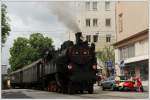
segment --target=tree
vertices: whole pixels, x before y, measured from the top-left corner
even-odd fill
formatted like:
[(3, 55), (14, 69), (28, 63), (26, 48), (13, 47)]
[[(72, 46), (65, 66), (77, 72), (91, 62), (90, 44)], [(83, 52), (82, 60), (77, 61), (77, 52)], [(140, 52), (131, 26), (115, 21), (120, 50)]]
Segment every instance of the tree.
[(29, 43), (28, 39), (22, 37), (18, 37), (15, 41), (14, 39), (14, 43), (12, 48), (10, 48), (10, 54), (13, 56), (18, 56), (20, 53), (21, 52), (26, 48), (28, 48), (26, 47), (30, 44)]
[[(105, 46), (102, 51), (97, 53), (97, 56), (98, 58), (103, 64), (105, 66), (106, 61), (110, 61), (110, 59), (113, 63), (113, 65), (114, 67), (115, 57), (114, 49), (110, 46)], [(110, 75), (109, 71), (106, 72), (108, 72), (107, 74), (108, 74), (109, 77), (109, 73)], [(106, 70), (107, 70), (109, 69), (106, 68)]]
[(11, 66), (12, 70), (14, 70), (20, 67), (21, 67), (22, 63), (24, 63), (24, 61), (21, 61), (20, 56), (24, 56), (20, 53), (24, 52), (24, 51), (28, 46), (28, 39), (20, 37), (15, 40), (12, 48), (10, 48), (10, 52), (11, 58), (10, 56), (9, 62)]
[(31, 45), (31, 47), (35, 49), (39, 52), (41, 57), (43, 56), (48, 49), (52, 46), (52, 41), (53, 43), (52, 39), (48, 38), (49, 37), (44, 37), (42, 34), (38, 33), (33, 33), (30, 37), (29, 41)]
[(11, 72), (11, 69), (9, 67), (7, 70), (8, 76)]
[(4, 4), (2, 4), (1, 9), (1, 19), (2, 17), (1, 21), (2, 29), (1, 27), (2, 31), (2, 38), (1, 42), (4, 43), (6, 42), (6, 39), (9, 34), (9, 33), (11, 30), (9, 23), (8, 24), (9, 18), (7, 16), (7, 10), (6, 12), (7, 6)]
[(98, 55), (97, 55), (100, 60), (104, 63), (107, 61), (112, 60), (114, 63), (115, 59), (115, 56), (114, 49), (109, 46), (106, 47), (106, 45), (101, 52), (98, 52)]
[(17, 38), (14, 42), (13, 46), (10, 50), (10, 54), (11, 56), (9, 60), (10, 65), (12, 70), (16, 70), (25, 66), (32, 63), (33, 62), (44, 56), (44, 55), (48, 49), (52, 46), (52, 39), (47, 37), (44, 37), (42, 34), (38, 33), (33, 33), (35, 34), (31, 34), (29, 39), (24, 38), (20, 37)]

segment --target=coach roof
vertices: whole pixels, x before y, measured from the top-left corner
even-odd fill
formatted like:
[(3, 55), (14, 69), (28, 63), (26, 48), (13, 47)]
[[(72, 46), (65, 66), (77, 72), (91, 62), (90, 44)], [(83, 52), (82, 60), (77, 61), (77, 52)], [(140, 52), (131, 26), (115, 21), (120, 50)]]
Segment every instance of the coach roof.
[(41, 59), (40, 59), (36, 61), (26, 66), (25, 66), (22, 68), (12, 72), (11, 74), (13, 74), (21, 71), (29, 68), (33, 66), (43, 60)]

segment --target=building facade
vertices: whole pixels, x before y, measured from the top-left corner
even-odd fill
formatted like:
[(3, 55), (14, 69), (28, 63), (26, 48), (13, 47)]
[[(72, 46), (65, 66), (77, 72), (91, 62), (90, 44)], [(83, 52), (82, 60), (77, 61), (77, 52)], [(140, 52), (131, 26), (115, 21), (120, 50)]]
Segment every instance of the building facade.
[(2, 74), (1, 72), (2, 78), (2, 89), (5, 89), (10, 88), (10, 81), (8, 76), (7, 69), (8, 68), (7, 65), (1, 65), (1, 70)]
[(96, 45), (96, 51), (99, 51), (103, 49), (105, 45), (106, 46), (107, 46), (111, 44), (115, 41), (115, 2), (106, 1), (108, 2), (103, 1), (99, 2), (95, 1), (87, 1), (85, 2), (78, 2), (77, 7), (78, 7), (78, 11), (77, 20), (80, 28), (83, 33), (83, 35), (84, 39), (88, 41), (89, 43), (94, 42)]
[(148, 54), (148, 47), (149, 43), (148, 41), (149, 37), (148, 35), (149, 31), (148, 26), (148, 2), (146, 1), (130, 2), (124, 1), (120, 1), (116, 3), (116, 39), (117, 41), (113, 44), (115, 48), (115, 64), (116, 62), (115, 68), (117, 76), (118, 75), (122, 75), (139, 77), (143, 80), (148, 80), (148, 63), (149, 59)]

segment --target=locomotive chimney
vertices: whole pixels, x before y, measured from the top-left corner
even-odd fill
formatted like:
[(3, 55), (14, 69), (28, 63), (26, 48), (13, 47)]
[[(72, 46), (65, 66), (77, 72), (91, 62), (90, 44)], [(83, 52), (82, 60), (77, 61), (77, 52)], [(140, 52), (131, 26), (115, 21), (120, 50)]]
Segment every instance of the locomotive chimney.
[(82, 38), (82, 32), (78, 32), (75, 34), (76, 40), (76, 44), (81, 44), (83, 42), (81, 38)]

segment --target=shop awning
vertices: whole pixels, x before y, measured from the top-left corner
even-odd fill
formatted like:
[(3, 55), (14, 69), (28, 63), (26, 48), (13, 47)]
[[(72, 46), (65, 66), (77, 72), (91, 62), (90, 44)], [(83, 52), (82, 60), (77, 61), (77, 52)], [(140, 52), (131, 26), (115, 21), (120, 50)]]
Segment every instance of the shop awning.
[(136, 62), (149, 59), (148, 55), (143, 55), (145, 56), (141, 56), (129, 58), (125, 60), (124, 61), (125, 64), (129, 63)]

